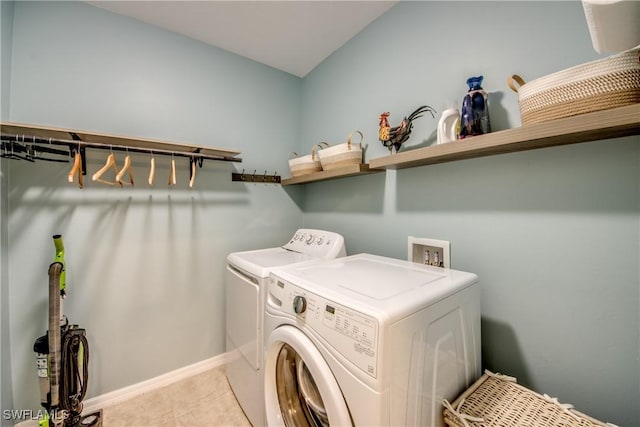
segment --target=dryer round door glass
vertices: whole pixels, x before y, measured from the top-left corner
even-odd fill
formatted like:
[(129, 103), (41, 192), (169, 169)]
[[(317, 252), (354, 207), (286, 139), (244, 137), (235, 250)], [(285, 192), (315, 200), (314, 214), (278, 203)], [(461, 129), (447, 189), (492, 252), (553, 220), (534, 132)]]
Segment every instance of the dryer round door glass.
[(326, 408), (316, 384), (307, 367), (300, 356), (288, 344), (284, 344), (281, 348), (276, 361), (276, 380), (279, 403), (286, 426), (314, 426), (323, 427), (329, 425)]
[(288, 324), (277, 328), (270, 334), (265, 357), (265, 399), (268, 424), (274, 426), (303, 427), (352, 426), (351, 416), (341, 391), (329, 366), (312, 340), (299, 329)]

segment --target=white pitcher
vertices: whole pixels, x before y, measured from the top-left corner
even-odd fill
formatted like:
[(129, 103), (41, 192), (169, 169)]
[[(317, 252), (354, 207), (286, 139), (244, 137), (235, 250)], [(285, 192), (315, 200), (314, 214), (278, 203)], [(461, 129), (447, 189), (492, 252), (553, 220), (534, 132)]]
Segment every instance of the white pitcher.
[(443, 112), (438, 124), (437, 133), (437, 144), (440, 144), (453, 141), (457, 139), (460, 120), (460, 114), (458, 109), (454, 108), (449, 108)]

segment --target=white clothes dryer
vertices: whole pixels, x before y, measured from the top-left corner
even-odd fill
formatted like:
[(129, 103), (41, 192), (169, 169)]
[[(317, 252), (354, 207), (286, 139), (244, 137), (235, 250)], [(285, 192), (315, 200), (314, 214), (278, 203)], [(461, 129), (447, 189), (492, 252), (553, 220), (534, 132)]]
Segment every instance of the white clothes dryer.
[(361, 254), (328, 261), (315, 261), (273, 269), (269, 279), (265, 309), (265, 408), (268, 426), (444, 426), (441, 403), (444, 398), (452, 400), (481, 376), (480, 333), (480, 291), (477, 275), (367, 254)]
[(249, 421), (256, 427), (265, 425), (263, 382), (263, 314), (267, 280), (272, 267), (287, 265), (317, 259), (331, 259), (347, 255), (343, 237), (339, 234), (328, 231), (309, 229), (299, 229), (284, 246), (264, 249), (232, 253), (227, 256), (226, 287), (226, 349), (229, 360), (226, 365), (226, 373), (230, 386)]

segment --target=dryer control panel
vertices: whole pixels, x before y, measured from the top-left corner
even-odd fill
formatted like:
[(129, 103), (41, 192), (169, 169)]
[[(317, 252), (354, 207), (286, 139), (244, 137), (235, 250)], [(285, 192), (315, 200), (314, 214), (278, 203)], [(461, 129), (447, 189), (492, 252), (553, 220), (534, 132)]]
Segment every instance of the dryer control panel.
[(275, 311), (279, 314), (286, 314), (295, 319), (297, 326), (304, 330), (310, 329), (313, 333), (322, 338), (328, 345), (371, 377), (377, 378), (378, 332), (378, 323), (375, 318), (364, 314), (294, 285), (272, 274), (269, 280), (267, 302), (267, 310), (271, 312)]
[(282, 248), (289, 250), (310, 255), (317, 258), (332, 259), (338, 257), (342, 257), (346, 256), (346, 251), (343, 236), (337, 233), (329, 231), (312, 229), (298, 229), (288, 242)]

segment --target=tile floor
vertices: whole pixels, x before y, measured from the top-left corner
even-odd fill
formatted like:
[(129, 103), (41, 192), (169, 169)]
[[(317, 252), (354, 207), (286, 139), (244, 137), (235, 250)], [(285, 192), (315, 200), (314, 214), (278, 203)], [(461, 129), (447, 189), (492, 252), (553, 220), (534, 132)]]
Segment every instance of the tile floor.
[(103, 427), (189, 427), (208, 426), (251, 427), (235, 398), (226, 379), (224, 367), (220, 367), (194, 376), (167, 386), (155, 391), (141, 395), (122, 403), (103, 409)]

